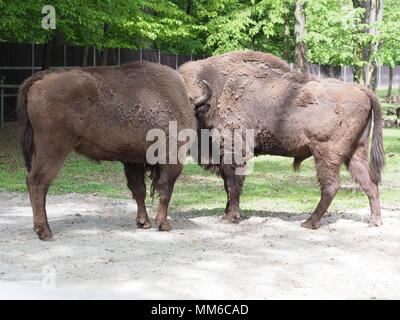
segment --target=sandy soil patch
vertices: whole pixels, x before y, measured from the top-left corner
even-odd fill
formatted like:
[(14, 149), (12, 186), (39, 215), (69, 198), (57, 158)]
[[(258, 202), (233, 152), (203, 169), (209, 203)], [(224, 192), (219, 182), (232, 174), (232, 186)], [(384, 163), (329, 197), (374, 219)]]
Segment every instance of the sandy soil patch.
[[(48, 215), (55, 240), (51, 242), (40, 242), (31, 230), (32, 218), (31, 209), (26, 195), (0, 192), (0, 298), (55, 298), (180, 299), (305, 299), (313, 298), (326, 299), (400, 299), (400, 210), (386, 207), (383, 211), (384, 226), (377, 228), (367, 228), (369, 209), (328, 215), (319, 230), (302, 229), (299, 224), (309, 215), (301, 214), (258, 212), (245, 218), (241, 223), (233, 225), (222, 222), (219, 217), (186, 213), (176, 213), (171, 215), (173, 230), (169, 232), (160, 232), (155, 229), (145, 230), (137, 229), (134, 219), (136, 208), (133, 201), (103, 198), (91, 195), (48, 196), (47, 205)], [(154, 226), (154, 212), (150, 211), (151, 220)]]

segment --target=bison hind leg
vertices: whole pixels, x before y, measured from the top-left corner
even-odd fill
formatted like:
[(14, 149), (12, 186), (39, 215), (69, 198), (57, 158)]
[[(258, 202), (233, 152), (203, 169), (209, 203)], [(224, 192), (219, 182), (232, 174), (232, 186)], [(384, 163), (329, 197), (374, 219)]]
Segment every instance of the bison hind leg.
[(175, 183), (183, 168), (183, 164), (177, 163), (179, 164), (171, 164), (159, 165), (156, 174), (153, 178), (153, 183), (157, 192), (159, 196), (159, 206), (155, 222), (158, 227), (160, 231), (169, 231), (171, 228), (170, 224), (167, 219), (169, 202), (171, 198)]
[(46, 196), (49, 188), (52, 182), (57, 175), (66, 157), (72, 149), (72, 148), (63, 143), (65, 138), (61, 135), (44, 133), (46, 134), (35, 135), (35, 155), (32, 163), (32, 167), (28, 174), (26, 181), (28, 187), (30, 200), (33, 212), (33, 229), (41, 240), (52, 240), (52, 233), (49, 226), (47, 216), (45, 205), (46, 205)]
[(371, 177), (371, 171), (370, 166), (368, 160), (368, 143), (364, 143), (360, 144), (350, 159), (346, 164), (351, 174), (354, 179), (361, 187), (368, 197), (370, 205), (371, 213), (371, 217), (369, 227), (382, 225), (380, 205), (379, 194), (379, 189), (377, 183), (375, 183)]

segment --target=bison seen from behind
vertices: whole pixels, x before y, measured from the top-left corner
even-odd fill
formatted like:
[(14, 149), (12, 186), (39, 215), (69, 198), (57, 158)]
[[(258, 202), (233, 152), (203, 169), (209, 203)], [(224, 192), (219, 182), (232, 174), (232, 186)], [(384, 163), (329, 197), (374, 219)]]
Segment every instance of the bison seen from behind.
[(181, 162), (150, 165), (146, 158), (146, 151), (153, 142), (145, 140), (149, 130), (156, 128), (167, 132), (170, 121), (176, 121), (177, 129), (195, 129), (195, 120), (193, 107), (190, 103), (181, 76), (171, 68), (147, 62), (136, 62), (117, 67), (105, 67), (39, 72), (25, 81), (19, 91), (17, 111), (21, 130), (21, 142), (28, 174), (27, 181), (33, 212), (33, 220), (34, 228), (40, 239), (45, 240), (52, 237), (45, 209), (45, 200), (48, 189), (68, 154), (74, 150), (94, 160), (122, 161), (129, 187), (138, 205), (137, 223), (140, 228), (151, 228), (145, 205), (146, 189), (144, 179), (146, 170), (150, 170), (153, 186), (159, 194), (160, 203), (156, 219), (156, 223), (161, 230), (170, 230), (167, 218), (167, 210), (175, 182), (183, 167)]
[[(255, 135), (254, 155), (278, 155), (294, 158), (294, 168), (298, 169), (301, 162), (314, 155), (318, 179), (321, 187), (321, 200), (310, 218), (301, 225), (314, 229), (319, 227), (320, 221), (340, 187), (340, 167), (344, 162), (354, 178), (361, 186), (369, 198), (371, 210), (371, 225), (377, 226), (381, 224), (381, 219), (378, 187), (381, 177), (381, 169), (384, 163), (381, 112), (380, 106), (374, 93), (360, 85), (341, 82), (333, 79), (318, 80), (312, 76), (291, 71), (287, 63), (270, 54), (252, 51), (238, 51), (184, 64), (179, 70), (184, 78), (189, 95), (196, 103), (198, 129), (254, 129)], [(221, 161), (220, 165), (205, 164), (206, 168), (220, 174), (224, 180), (224, 184), (228, 199), (224, 217), (233, 222), (239, 218), (239, 200), (245, 176), (235, 174), (235, 170), (240, 164), (228, 164)], [(372, 119), (374, 123), (370, 164), (368, 160), (368, 150)], [(206, 87), (210, 98), (206, 101), (199, 98)]]

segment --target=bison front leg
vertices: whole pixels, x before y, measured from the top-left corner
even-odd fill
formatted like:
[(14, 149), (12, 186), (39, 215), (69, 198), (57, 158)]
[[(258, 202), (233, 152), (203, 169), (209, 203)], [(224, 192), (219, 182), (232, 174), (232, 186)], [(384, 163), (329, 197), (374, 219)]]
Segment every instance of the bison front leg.
[(182, 171), (183, 165), (178, 163), (179, 164), (160, 165), (159, 174), (155, 183), (155, 188), (159, 195), (159, 207), (156, 218), (155, 222), (158, 227), (160, 231), (169, 231), (171, 228), (170, 224), (167, 219), (169, 202), (171, 198), (175, 182)]
[(245, 175), (239, 175), (237, 174), (234, 166), (228, 165), (222, 165), (221, 175), (224, 180), (224, 184), (225, 190), (227, 194), (227, 203), (225, 211), (223, 218), (230, 222), (237, 222), (240, 217), (239, 203), (243, 185), (245, 179)]
[(321, 188), (321, 199), (311, 217), (301, 224), (303, 227), (311, 229), (318, 229), (320, 226), (320, 221), (323, 216), (327, 210), (340, 187), (340, 165), (333, 164), (323, 161), (316, 160), (316, 166), (318, 178)]
[(139, 228), (148, 229), (152, 226), (148, 217), (145, 204), (146, 192), (146, 187), (144, 179), (145, 173), (145, 168), (144, 164), (140, 164), (124, 163), (124, 169), (128, 184), (128, 188), (131, 190), (133, 198), (136, 200), (137, 206), (137, 216), (136, 221)]

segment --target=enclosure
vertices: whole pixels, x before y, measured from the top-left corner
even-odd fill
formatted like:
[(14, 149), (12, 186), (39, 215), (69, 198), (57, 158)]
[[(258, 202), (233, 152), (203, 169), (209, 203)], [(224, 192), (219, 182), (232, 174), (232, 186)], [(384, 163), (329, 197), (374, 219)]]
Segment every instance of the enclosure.
[[(400, 111), (400, 62), (400, 0), (323, 0), (288, 1), (206, 0), (119, 1), (112, 5), (95, 1), (58, 1), (54, 6), (42, 0), (21, 2), (2, 0), (0, 4), (0, 90), (0, 299), (315, 299), (400, 299)], [(224, 181), (218, 176), (205, 170), (188, 157), (175, 186), (169, 210), (169, 218), (173, 226), (170, 232), (160, 232), (154, 225), (159, 201), (150, 197), (150, 179), (146, 178), (147, 188), (146, 204), (153, 228), (144, 231), (136, 226), (137, 206), (127, 185), (122, 163), (109, 161), (94, 162), (76, 153), (70, 154), (49, 190), (46, 207), (54, 237), (53, 241), (40, 241), (32, 230), (32, 210), (26, 183), (27, 172), (21, 152), (16, 110), (17, 91), (24, 80), (42, 70), (75, 69), (88, 66), (115, 66), (134, 61), (148, 61), (165, 65), (177, 70), (182, 64), (227, 52), (248, 49), (269, 53), (285, 59), (293, 70), (314, 75), (316, 79), (333, 78), (346, 82), (357, 82), (375, 92), (381, 104), (384, 125), (383, 136), (386, 163), (379, 188), (383, 226), (367, 228), (370, 212), (368, 199), (343, 165), (341, 169), (341, 187), (317, 231), (302, 228), (300, 223), (309, 218), (321, 197), (313, 157), (304, 161), (299, 172), (292, 171), (293, 158), (265, 155), (251, 159), (253, 170), (246, 179), (240, 201), (241, 219), (235, 225), (220, 218), (226, 207)]]

